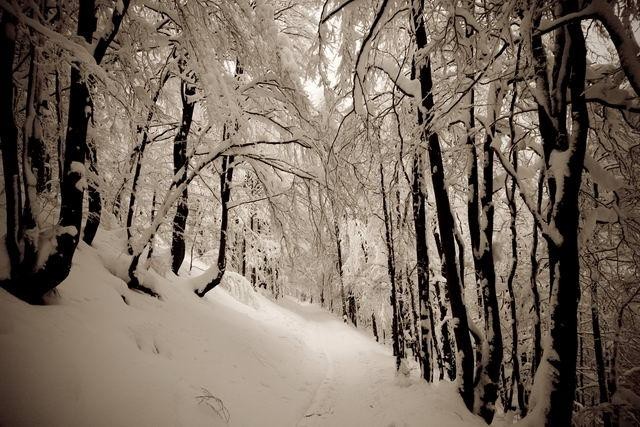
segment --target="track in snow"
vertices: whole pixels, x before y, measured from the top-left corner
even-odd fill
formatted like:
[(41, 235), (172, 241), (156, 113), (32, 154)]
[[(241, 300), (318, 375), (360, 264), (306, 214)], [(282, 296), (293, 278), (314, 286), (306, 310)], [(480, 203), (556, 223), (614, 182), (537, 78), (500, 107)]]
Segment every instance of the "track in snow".
[(304, 319), (306, 333), (305, 342), (323, 356), (316, 360), (325, 360), (324, 375), (306, 409), (297, 423), (298, 427), (333, 426), (414, 426), (429, 424), (443, 426), (481, 425), (474, 417), (468, 414), (455, 394), (452, 384), (428, 386), (416, 378), (408, 381), (400, 381), (395, 377), (393, 356), (387, 348), (375, 342), (369, 337), (316, 306), (300, 303), (292, 299), (284, 299), (279, 305)]

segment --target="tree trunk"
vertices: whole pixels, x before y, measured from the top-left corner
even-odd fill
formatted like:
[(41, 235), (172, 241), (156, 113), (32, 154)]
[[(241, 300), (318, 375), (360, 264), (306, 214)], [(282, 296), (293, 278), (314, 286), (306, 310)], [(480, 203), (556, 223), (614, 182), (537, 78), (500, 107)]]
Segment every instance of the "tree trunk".
[[(511, 253), (512, 259), (511, 266), (507, 280), (507, 288), (509, 296), (509, 306), (511, 318), (512, 349), (511, 353), (512, 371), (512, 379), (509, 397), (508, 406), (512, 406), (512, 391), (515, 384), (516, 389), (518, 411), (522, 414), (526, 414), (526, 409), (524, 393), (524, 386), (521, 377), (520, 363), (518, 346), (519, 340), (517, 318), (517, 306), (514, 288), (514, 283), (518, 265), (517, 224), (517, 209), (515, 197), (516, 191), (516, 180), (512, 176), (510, 187), (505, 189), (510, 215), (511, 247)], [(510, 109), (509, 122), (511, 146), (513, 153), (513, 166), (516, 173), (518, 169), (518, 150), (516, 138), (514, 118), (515, 105), (517, 96), (517, 85), (514, 81)], [(521, 49), (519, 45), (516, 62), (516, 73), (517, 75)]]
[(376, 342), (379, 342), (379, 339), (377, 325), (375, 315), (376, 314), (372, 313), (372, 326), (373, 334), (376, 340)]
[[(604, 354), (601, 335), (597, 299), (597, 282), (593, 281), (591, 284), (591, 316), (593, 332), (594, 348), (596, 363), (596, 369), (598, 382), (599, 396), (599, 400), (601, 404), (606, 406), (609, 402), (609, 394), (607, 388), (607, 381), (604, 360)], [(612, 427), (610, 412), (605, 408), (602, 415), (604, 427)]]
[[(187, 170), (187, 143), (193, 116), (195, 104), (192, 98), (195, 93), (195, 87), (187, 82), (183, 79), (181, 83), (181, 95), (183, 110), (179, 129), (175, 137), (173, 150), (174, 174), (181, 173), (186, 180)], [(179, 269), (184, 259), (185, 253), (185, 236), (184, 236), (189, 209), (188, 204), (188, 189), (186, 186), (178, 201), (175, 215), (173, 221), (172, 242), (171, 249), (172, 265), (171, 267), (174, 274), (178, 274)]]
[[(63, 166), (64, 174), (61, 180), (61, 203), (59, 225), (66, 232), (57, 237), (58, 244), (57, 253), (50, 258), (45, 267), (51, 274), (52, 279), (46, 287), (53, 288), (67, 276), (71, 267), (71, 261), (77, 245), (82, 222), (82, 212), (84, 189), (81, 182), (85, 174), (84, 166), (87, 150), (87, 131), (90, 118), (93, 113), (93, 106), (87, 84), (87, 79), (82, 76), (79, 68), (81, 64), (73, 63), (71, 71), (71, 81), (69, 95), (69, 102), (68, 125), (65, 140), (64, 161)], [(96, 28), (95, 6), (93, 0), (80, 2), (77, 33), (88, 43), (92, 43), (93, 34)]]
[(357, 304), (355, 295), (351, 286), (348, 291), (348, 310), (349, 318), (352, 324), (356, 327), (357, 327)]
[[(406, 267), (407, 289), (409, 296), (411, 311), (411, 324), (412, 346), (411, 346), (414, 358), (420, 364), (421, 354), (421, 341), (420, 318), (416, 304), (416, 299), (414, 291), (414, 284), (411, 278), (411, 276), (408, 264)], [(436, 356), (438, 366), (441, 368), (441, 362), (440, 355), (434, 343), (434, 332), (432, 332), (432, 349)], [(429, 318), (431, 331), (435, 331), (433, 311), (431, 304), (429, 304)], [(433, 367), (430, 381), (433, 381)]]
[[(537, 255), (539, 238), (538, 226), (534, 221), (532, 235), (532, 245), (530, 255), (530, 265), (531, 269), (530, 276), (530, 287), (532, 294), (532, 310), (534, 315), (533, 322), (533, 352), (531, 364), (531, 372), (534, 373), (538, 367), (542, 357), (542, 336), (541, 313), (541, 301), (537, 283), (538, 272), (539, 264)], [(544, 175), (541, 171), (538, 182), (537, 193), (537, 204), (536, 209), (540, 212), (542, 205), (543, 192), (544, 182)]]
[[(17, 30), (17, 22), (14, 16), (4, 10), (0, 23), (0, 138), (1, 142), (6, 205), (6, 232), (5, 241), (11, 269), (11, 277), (17, 276), (20, 263), (20, 253), (19, 249), (22, 231), (21, 221), (22, 201), (22, 195), (20, 184), (17, 131), (13, 111), (14, 96), (13, 73), (13, 64), (15, 48), (15, 38)], [(3, 287), (9, 284), (2, 283)]]
[[(35, 265), (31, 259), (26, 263), (19, 261), (17, 266), (13, 248), (23, 231), (22, 226), (14, 216), (19, 214), (20, 200), (15, 193), (19, 191), (19, 179), (17, 175), (17, 144), (13, 118), (9, 117), (12, 113), (12, 78), (11, 71), (15, 41), (11, 35), (16, 33), (15, 18), (5, 11), (2, 17), (2, 35), (0, 39), (3, 60), (0, 68), (3, 78), (0, 114), (4, 117), (2, 128), (3, 150), (3, 162), (12, 161), (15, 165), (5, 169), (5, 184), (15, 191), (7, 191), (7, 206), (13, 214), (7, 215), (8, 249), (12, 267), (11, 278), (3, 282), (2, 286), (17, 296), (30, 303), (40, 303), (44, 294), (57, 286), (68, 276), (73, 256), (79, 240), (82, 218), (82, 209), (84, 192), (85, 160), (87, 149), (87, 130), (93, 107), (86, 78), (81, 75), (79, 63), (72, 63), (71, 82), (69, 90), (69, 104), (68, 123), (60, 189), (61, 203), (56, 234), (56, 250), (49, 255), (43, 265)], [(90, 46), (93, 42), (93, 34), (96, 29), (95, 2), (91, 0), (80, 2), (79, 8), (77, 34)], [(99, 39), (96, 50), (104, 51), (115, 36), (123, 16), (130, 2), (126, 0), (121, 8), (114, 10), (112, 30), (106, 38)], [(102, 57), (94, 52), (94, 57), (98, 65)], [(24, 147), (27, 154), (29, 147)]]
[[(152, 99), (152, 103), (148, 113), (145, 126), (138, 127), (138, 138), (141, 133), (141, 140), (135, 147), (131, 156), (133, 170), (131, 194), (130, 195), (126, 221), (127, 243), (127, 248), (129, 255), (133, 254), (132, 239), (132, 227), (135, 214), (135, 208), (137, 193), (139, 179), (141, 174), (142, 164), (145, 149), (150, 142), (148, 133), (150, 124), (153, 117), (158, 98), (164, 85), (169, 78), (170, 74), (163, 69), (160, 77), (160, 82)], [(167, 62), (170, 60), (167, 57)]]
[[(418, 111), (418, 123), (422, 129), (422, 140), (427, 143), (429, 156), (432, 182), (435, 198), (439, 228), (446, 269), (446, 277), (453, 318), (456, 319), (453, 326), (460, 369), (458, 373), (459, 379), (459, 391), (465, 404), (469, 409), (473, 409), (474, 395), (474, 372), (473, 349), (469, 332), (468, 320), (461, 283), (457, 267), (455, 245), (453, 231), (455, 226), (452, 213), (444, 176), (443, 163), (439, 137), (437, 133), (427, 130), (432, 119), (434, 104), (432, 91), (433, 87), (431, 72), (430, 58), (426, 56), (417, 63), (422, 99), (421, 107)], [(413, 0), (411, 12), (415, 34), (417, 51), (427, 50), (427, 37), (423, 14), (424, 10), (424, 0)], [(423, 111), (428, 115), (423, 117)]]
[(242, 239), (242, 243), (241, 252), (242, 250), (241, 259), (241, 273), (244, 278), (246, 275), (247, 260), (246, 247), (246, 233), (244, 227), (243, 229)]
[(433, 340), (433, 331), (431, 327), (433, 320), (430, 298), (428, 265), (429, 261), (426, 234), (426, 218), (425, 197), (422, 185), (424, 167), (421, 153), (419, 152), (420, 148), (416, 148), (413, 158), (412, 173), (413, 177), (412, 188), (412, 195), (414, 222), (416, 237), (416, 264), (418, 287), (419, 321), (420, 329), (420, 362), (422, 377), (427, 381), (433, 381), (433, 368), (431, 362), (431, 344)]
[(336, 214), (334, 209), (334, 229), (337, 252), (337, 267), (339, 276), (340, 286), (340, 294), (342, 309), (342, 314), (343, 320), (346, 324), (348, 318), (347, 309), (347, 303), (345, 293), (343, 278), (343, 268), (342, 253), (339, 224), (336, 218)]
[[(578, 199), (586, 148), (589, 121), (585, 98), (586, 47), (580, 23), (573, 22), (557, 30), (554, 57), (567, 59), (555, 63), (553, 71), (553, 81), (561, 86), (555, 89), (548, 105), (553, 105), (551, 126), (558, 126), (543, 130), (549, 123), (545, 108), (538, 108), (546, 164), (549, 174), (547, 178), (550, 194), (549, 224), (552, 232), (545, 235), (549, 252), (550, 276), (550, 344), (545, 348), (539, 368), (544, 374), (536, 376), (535, 390), (545, 390), (545, 396), (540, 393), (532, 395), (532, 406), (530, 414), (534, 412), (545, 414), (545, 424), (551, 426), (570, 425), (576, 388), (577, 326), (577, 312), (580, 295), (579, 274), (578, 229), (580, 213)], [(577, 11), (577, 5), (565, 0), (556, 6), (556, 17)], [(566, 129), (568, 104), (564, 84), (569, 90), (571, 109), (571, 133)], [(536, 58), (536, 63), (542, 71), (542, 64)]]
[[(493, 230), (494, 222), (493, 189), (493, 150), (491, 146), (496, 132), (495, 122), (502, 104), (501, 86), (492, 83), (488, 105), (492, 106), (488, 115), (490, 126), (483, 145), (483, 170), (481, 184), (476, 186), (480, 191), (480, 206), (476, 205), (476, 212), (470, 210), (469, 227), (476, 236), (473, 248), (473, 256), (475, 267), (477, 286), (482, 289), (485, 331), (486, 349), (482, 353), (481, 368), (479, 380), (476, 391), (476, 399), (474, 412), (479, 414), (489, 425), (493, 420), (500, 381), (500, 369), (503, 357), (503, 346), (500, 322), (500, 309), (497, 298), (495, 270), (493, 252)], [(477, 161), (472, 159), (473, 164)]]
[[(600, 403), (605, 407), (610, 401), (607, 385), (606, 371), (600, 324), (598, 305), (598, 296), (597, 291), (599, 275), (597, 260), (594, 265), (590, 267), (590, 275), (591, 319), (593, 334), (594, 351)], [(608, 409), (604, 408), (602, 416), (604, 427), (612, 427), (611, 415)], [(594, 199), (597, 203), (599, 193), (597, 184), (594, 184)]]
[(98, 184), (95, 180), (99, 175), (97, 164), (97, 151), (95, 145), (95, 141), (91, 141), (93, 142), (88, 146), (87, 159), (89, 163), (89, 171), (95, 176), (90, 178), (87, 190), (88, 198), (88, 215), (83, 232), (83, 241), (89, 245), (91, 245), (93, 241), (100, 224), (101, 219), (102, 205), (101, 196), (98, 188)]
[[(447, 373), (448, 379), (452, 381), (456, 378), (457, 368), (455, 361), (454, 348), (454, 344), (451, 337), (449, 322), (445, 321), (447, 317), (448, 293), (447, 287), (443, 285), (441, 293), (441, 281), (436, 281), (435, 286), (436, 298), (438, 302), (440, 315), (439, 320), (441, 325), (442, 345), (442, 354), (443, 364)], [(441, 265), (441, 271), (443, 278), (446, 273), (445, 262), (443, 258), (443, 254), (442, 247), (440, 243), (439, 233), (434, 228), (433, 233), (435, 242)], [(440, 379), (443, 379), (442, 372)]]
[[(150, 219), (152, 224), (154, 222), (156, 215), (156, 206), (157, 192), (155, 188), (152, 196), (151, 211)], [(153, 233), (150, 238), (149, 244), (149, 248), (147, 256), (147, 260), (149, 263), (152, 259), (154, 249), (155, 233)]]
[(466, 144), (469, 151), (469, 175), (467, 181), (468, 190), (467, 201), (467, 212), (472, 253), (475, 269), (474, 273), (477, 296), (478, 318), (482, 317), (483, 302), (481, 281), (479, 275), (477, 249), (480, 245), (479, 206), (480, 193), (479, 184), (478, 155), (474, 137), (475, 117), (474, 105), (475, 99), (475, 93), (472, 88), (468, 96), (468, 101), (470, 106), (468, 110), (468, 115)]
[[(87, 147), (86, 160), (89, 160), (89, 171), (94, 175), (90, 180), (85, 177), (88, 183), (87, 194), (88, 192), (88, 215), (83, 233), (83, 239), (87, 244), (91, 245), (101, 221), (102, 203), (100, 192), (96, 180), (99, 175), (97, 153), (94, 140)], [(130, 2), (130, 0), (124, 0), (122, 9), (115, 8), (111, 20), (112, 26), (111, 31), (97, 41), (93, 56), (97, 64), (100, 64), (104, 56), (109, 45), (114, 38), (118, 31)], [(93, 124), (93, 113), (91, 113), (91, 119)]]
[[(252, 262), (251, 271), (251, 283), (254, 289), (256, 288), (256, 282), (257, 280), (256, 269)], [(255, 231), (255, 215), (252, 211), (250, 219), (250, 230), (252, 231), (251, 235), (253, 236), (253, 232)]]
[(225, 156), (222, 156), (222, 171), (220, 176), (221, 196), (222, 211), (221, 216), (220, 238), (217, 263), (218, 271), (217, 275), (201, 290), (196, 290), (195, 293), (200, 297), (204, 297), (205, 294), (220, 284), (226, 269), (226, 255), (228, 224), (228, 206), (231, 194), (231, 187), (234, 167), (233, 166), (234, 156)]
[(385, 239), (387, 250), (387, 260), (388, 274), (391, 286), (390, 301), (392, 308), (392, 343), (393, 353), (396, 358), (396, 371), (400, 368), (401, 362), (404, 356), (400, 343), (399, 334), (399, 313), (397, 300), (396, 281), (396, 277), (393, 242), (391, 233), (392, 227), (387, 202), (383, 166), (381, 162), (379, 166), (383, 210), (385, 229)]

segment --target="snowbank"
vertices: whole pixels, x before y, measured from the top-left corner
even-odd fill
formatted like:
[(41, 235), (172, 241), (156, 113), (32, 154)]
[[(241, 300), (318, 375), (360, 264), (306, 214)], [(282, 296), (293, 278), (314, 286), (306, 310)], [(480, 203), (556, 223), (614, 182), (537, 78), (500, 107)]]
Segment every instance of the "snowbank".
[(257, 293), (247, 279), (243, 276), (235, 272), (230, 271), (226, 271), (224, 275), (220, 286), (228, 292), (235, 299), (242, 303), (257, 309), (260, 307), (259, 301), (257, 295)]
[[(303, 342), (303, 332), (287, 325), (294, 324), (281, 309), (256, 293), (252, 305), (262, 307), (261, 312), (239, 302), (223, 289), (215, 289), (204, 299), (199, 298), (183, 283), (169, 283), (158, 275), (150, 274), (164, 300), (160, 300), (128, 290), (124, 282), (106, 270), (101, 258), (111, 259), (107, 242), (101, 241), (99, 257), (97, 250), (82, 244), (78, 249), (70, 276), (59, 288), (59, 295), (46, 306), (29, 306), (0, 289), (0, 425), (97, 426), (154, 426), (293, 425), (300, 418), (312, 391), (307, 383), (313, 377), (313, 367), (319, 360)], [(247, 301), (244, 285), (232, 273), (227, 285), (238, 298)], [(264, 326), (269, 318), (273, 324)]]

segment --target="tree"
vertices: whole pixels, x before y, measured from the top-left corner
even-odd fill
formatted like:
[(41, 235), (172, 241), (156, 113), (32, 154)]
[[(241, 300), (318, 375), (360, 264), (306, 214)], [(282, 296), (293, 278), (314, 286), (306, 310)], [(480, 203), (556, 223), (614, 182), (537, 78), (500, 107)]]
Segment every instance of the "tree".
[[(174, 141), (174, 150), (173, 154), (174, 162), (174, 174), (181, 174), (184, 180), (186, 179), (187, 169), (187, 142), (189, 133), (193, 119), (195, 87), (182, 78), (181, 85), (182, 115), (179, 128)], [(185, 239), (184, 235), (189, 211), (188, 200), (188, 190), (186, 186), (178, 201), (173, 222), (173, 229), (171, 250), (172, 260), (171, 270), (177, 275), (185, 255)]]
[[(77, 57), (72, 61), (69, 95), (68, 124), (62, 163), (63, 174), (60, 178), (60, 206), (58, 223), (53, 234), (39, 230), (34, 214), (36, 194), (29, 188), (23, 207), (19, 190), (20, 178), (18, 174), (17, 142), (10, 95), (6, 98), (10, 102), (4, 105), (2, 114), (8, 119), (12, 116), (4, 129), (3, 164), (14, 163), (5, 172), (5, 181), (13, 191), (7, 193), (7, 206), (14, 209), (8, 210), (7, 221), (8, 239), (7, 246), (12, 267), (9, 278), (2, 280), (2, 287), (29, 303), (40, 303), (44, 295), (63, 281), (69, 273), (73, 256), (79, 240), (82, 221), (82, 210), (86, 176), (85, 160), (88, 152), (87, 131), (93, 108), (85, 67), (84, 58)], [(5, 8), (2, 19), (3, 33), (8, 35), (2, 38), (4, 57), (3, 65), (7, 80), (3, 84), (3, 92), (8, 95), (13, 91), (11, 69), (15, 44), (16, 16), (36, 30), (50, 34), (48, 29), (19, 11)], [(115, 37), (129, 5), (129, 1), (124, 1), (120, 6), (114, 8), (111, 21), (112, 27), (98, 38), (91, 56), (99, 66), (107, 49)], [(77, 35), (92, 46), (97, 21), (94, 1), (81, 2), (78, 13)], [(23, 183), (31, 187), (31, 166), (35, 163), (28, 159), (30, 155), (41, 156), (41, 149), (30, 149), (26, 145), (24, 153)], [(49, 245), (40, 246), (40, 234), (51, 242), (55, 250), (51, 250)], [(17, 247), (24, 242), (28, 251), (21, 254)], [(19, 218), (24, 209), (25, 223)], [(33, 100), (28, 108), (34, 114)], [(24, 143), (30, 143), (28, 135)], [(36, 159), (36, 165), (42, 162)]]

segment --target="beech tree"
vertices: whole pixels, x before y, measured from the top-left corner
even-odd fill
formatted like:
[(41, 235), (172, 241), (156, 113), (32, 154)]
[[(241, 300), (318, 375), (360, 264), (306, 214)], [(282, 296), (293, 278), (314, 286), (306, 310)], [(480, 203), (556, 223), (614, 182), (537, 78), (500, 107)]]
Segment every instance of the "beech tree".
[[(11, 263), (10, 276), (2, 280), (2, 286), (15, 295), (31, 303), (40, 302), (45, 294), (63, 281), (69, 273), (74, 252), (79, 240), (82, 221), (82, 209), (86, 178), (85, 159), (90, 151), (87, 139), (87, 132), (93, 111), (89, 83), (90, 78), (86, 66), (91, 60), (99, 66), (109, 46), (116, 36), (129, 5), (129, 1), (125, 1), (113, 8), (110, 26), (94, 43), (97, 22), (95, 2), (87, 1), (80, 4), (77, 20), (77, 34), (90, 46), (91, 52), (84, 47), (78, 47), (77, 57), (71, 62), (71, 70), (66, 137), (61, 155), (60, 198), (59, 221), (52, 229), (40, 230), (38, 192), (33, 179), (39, 173), (32, 170), (32, 164), (41, 165), (42, 147), (29, 147), (30, 142), (34, 141), (28, 134), (24, 134), (22, 178), (18, 170), (18, 143), (13, 111), (12, 94), (14, 90), (12, 76), (18, 19), (34, 30), (49, 35), (55, 33), (37, 20), (26, 16), (23, 11), (3, 6), (2, 22), (3, 28), (3, 65), (6, 75), (2, 84), (6, 100), (3, 109), (7, 125), (3, 125), (3, 157), (5, 183), (11, 183), (7, 192), (7, 249)], [(36, 78), (42, 78), (33, 61), (31, 69), (33, 76), (30, 80), (27, 113), (25, 130), (30, 133), (34, 130), (28, 123), (35, 121), (33, 115), (38, 113), (35, 107)], [(20, 187), (21, 181), (25, 187), (23, 200)], [(34, 55), (39, 48), (34, 48)], [(92, 207), (96, 208), (95, 200)], [(24, 250), (18, 249), (24, 245)]]

